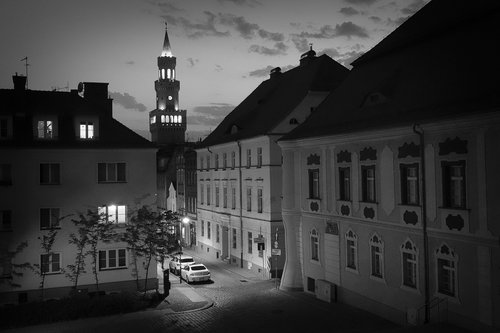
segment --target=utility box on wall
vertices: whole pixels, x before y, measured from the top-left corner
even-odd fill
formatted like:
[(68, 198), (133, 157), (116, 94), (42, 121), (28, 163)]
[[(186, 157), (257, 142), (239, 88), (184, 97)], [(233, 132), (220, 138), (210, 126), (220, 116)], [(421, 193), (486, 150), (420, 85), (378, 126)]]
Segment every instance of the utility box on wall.
[(337, 294), (336, 285), (329, 282), (330, 281), (322, 280), (316, 280), (316, 290), (315, 288), (316, 297), (321, 300), (331, 303), (332, 302), (336, 302), (337, 298)]

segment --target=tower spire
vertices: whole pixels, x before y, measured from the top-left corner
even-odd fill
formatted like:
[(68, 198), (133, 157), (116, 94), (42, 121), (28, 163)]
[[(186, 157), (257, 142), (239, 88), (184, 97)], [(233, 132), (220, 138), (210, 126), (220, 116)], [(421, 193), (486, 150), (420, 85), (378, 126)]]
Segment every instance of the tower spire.
[(170, 44), (168, 36), (167, 26), (167, 22), (165, 22), (165, 34), (163, 48), (161, 55), (162, 57), (166, 56), (167, 57), (172, 57), (171, 47)]

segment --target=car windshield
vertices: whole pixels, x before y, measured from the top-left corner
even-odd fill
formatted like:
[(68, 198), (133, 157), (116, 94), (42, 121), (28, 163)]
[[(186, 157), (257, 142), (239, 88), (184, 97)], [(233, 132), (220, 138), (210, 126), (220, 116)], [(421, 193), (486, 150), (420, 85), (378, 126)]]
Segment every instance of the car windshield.
[(194, 262), (192, 258), (184, 258), (186, 259), (181, 259), (181, 262), (184, 263), (190, 262)]
[(191, 270), (204, 270), (207, 268), (204, 266), (191, 266)]

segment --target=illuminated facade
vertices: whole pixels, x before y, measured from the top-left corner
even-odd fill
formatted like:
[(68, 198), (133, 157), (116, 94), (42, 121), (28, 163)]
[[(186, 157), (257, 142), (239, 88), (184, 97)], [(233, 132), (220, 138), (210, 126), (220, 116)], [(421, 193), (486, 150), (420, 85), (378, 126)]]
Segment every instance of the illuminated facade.
[[(40, 278), (34, 271), (14, 266), (26, 263), (40, 266), (45, 276), (44, 299), (66, 297), (72, 292), (73, 283), (66, 275), (70, 265), (75, 265), (77, 249), (75, 245), (69, 243), (70, 235), (78, 232), (72, 221), (89, 210), (105, 214), (115, 225), (114, 232), (122, 233), (135, 210), (145, 205), (155, 208), (156, 172), (155, 168), (156, 148), (151, 143), (117, 121), (112, 116), (112, 100), (108, 98), (107, 83), (82, 83), (80, 91), (60, 92), (26, 90), (21, 82), (12, 90), (0, 89), (0, 98), (5, 105), (0, 112), (0, 304), (13, 304), (41, 299)], [(136, 269), (143, 284), (146, 272), (142, 265), (135, 267), (132, 253), (124, 242), (118, 241), (105, 242), (98, 241), (99, 261), (97, 268), (100, 292), (114, 292), (126, 290), (136, 291), (136, 280), (134, 276)], [(91, 258), (86, 256), (86, 273), (81, 274), (77, 287), (83, 292), (96, 292)], [(52, 229), (58, 232), (49, 254), (42, 248), (41, 241)], [(151, 265), (148, 275), (149, 289), (157, 286), (156, 265)], [(16, 254), (16, 248), (25, 241), (28, 245)], [(15, 76), (14, 81), (20, 81), (23, 77)]]

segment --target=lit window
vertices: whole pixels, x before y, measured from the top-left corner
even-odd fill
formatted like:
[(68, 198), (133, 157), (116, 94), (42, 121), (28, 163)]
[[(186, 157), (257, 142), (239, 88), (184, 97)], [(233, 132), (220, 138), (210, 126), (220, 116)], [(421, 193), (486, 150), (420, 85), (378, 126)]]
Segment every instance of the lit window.
[(12, 231), (12, 214), (11, 210), (0, 210), (0, 231)]
[(100, 217), (102, 222), (107, 221), (105, 222), (114, 223), (126, 223), (126, 206), (124, 205), (109, 205), (111, 206), (106, 206), (98, 207), (98, 213)]
[(53, 137), (53, 122), (49, 120), (41, 120), (39, 121), (38, 122), (38, 128), (37, 126), (38, 132), (38, 138), (43, 139), (52, 139)]
[(167, 69), (167, 78), (170, 79), (171, 75), (171, 70), (169, 69)]
[(92, 122), (81, 122), (80, 125), (80, 138), (83, 139), (92, 139), (94, 136), (94, 126)]
[(161, 72), (161, 79), (165, 79), (165, 69), (162, 69)]
[(408, 205), (419, 205), (419, 174), (418, 163), (412, 164), (400, 164), (401, 180), (401, 200), (403, 204)]
[(383, 249), (383, 243), (380, 237), (375, 233), (371, 238), (369, 244), (370, 244), (371, 260), (371, 276), (379, 278), (384, 278), (384, 263), (383, 258), (384, 254)]
[(350, 201), (351, 198), (350, 193), (351, 182), (350, 179), (350, 167), (339, 167), (339, 196), (340, 200), (346, 201)]
[(182, 123), (182, 116), (179, 115), (178, 118), (178, 123)]
[(12, 185), (12, 181), (11, 164), (0, 164), (0, 186), (5, 186)]
[(437, 278), (438, 292), (444, 295), (453, 297), (457, 297), (457, 262), (458, 260), (453, 250), (449, 248), (446, 244), (443, 244), (435, 251), (437, 268)]
[(156, 122), (156, 116), (151, 116), (150, 121), (151, 124), (155, 124)]
[(113, 269), (120, 268), (127, 268), (126, 249), (111, 249), (109, 250), (99, 250), (99, 270)]
[(349, 230), (346, 234), (346, 267), (350, 269), (358, 271), (357, 270), (357, 237), (355, 233), (351, 230)]
[(417, 274), (418, 270), (417, 265), (417, 257), (418, 253), (416, 247), (411, 240), (408, 239), (401, 247), (402, 259), (402, 266), (403, 286), (415, 289), (417, 289)]
[(98, 183), (117, 182), (126, 182), (126, 163), (98, 163)]
[(60, 253), (51, 253), (49, 254), (42, 254), (40, 257), (40, 267), (42, 274), (60, 273), (61, 271), (61, 257)]
[(40, 211), (40, 229), (46, 229), (59, 228), (60, 226), (59, 222), (60, 220), (60, 212), (59, 208), (41, 208)]
[(319, 261), (319, 237), (318, 233), (316, 229), (312, 229), (310, 234), (311, 250), (311, 260), (318, 261)]
[(362, 201), (367, 202), (375, 202), (376, 198), (375, 185), (375, 166), (361, 166), (362, 176)]
[(172, 80), (176, 79), (175, 78), (175, 69), (172, 69)]
[(308, 169), (309, 177), (309, 198), (314, 199), (319, 199), (319, 169), (310, 169), (309, 171)]
[(56, 163), (44, 163), (40, 164), (40, 184), (45, 185), (49, 185), (60, 184), (60, 165)]
[(442, 162), (443, 186), (443, 203), (445, 207), (452, 208), (458, 208), (462, 209), (466, 208), (465, 162), (466, 161), (458, 161), (456, 162)]

